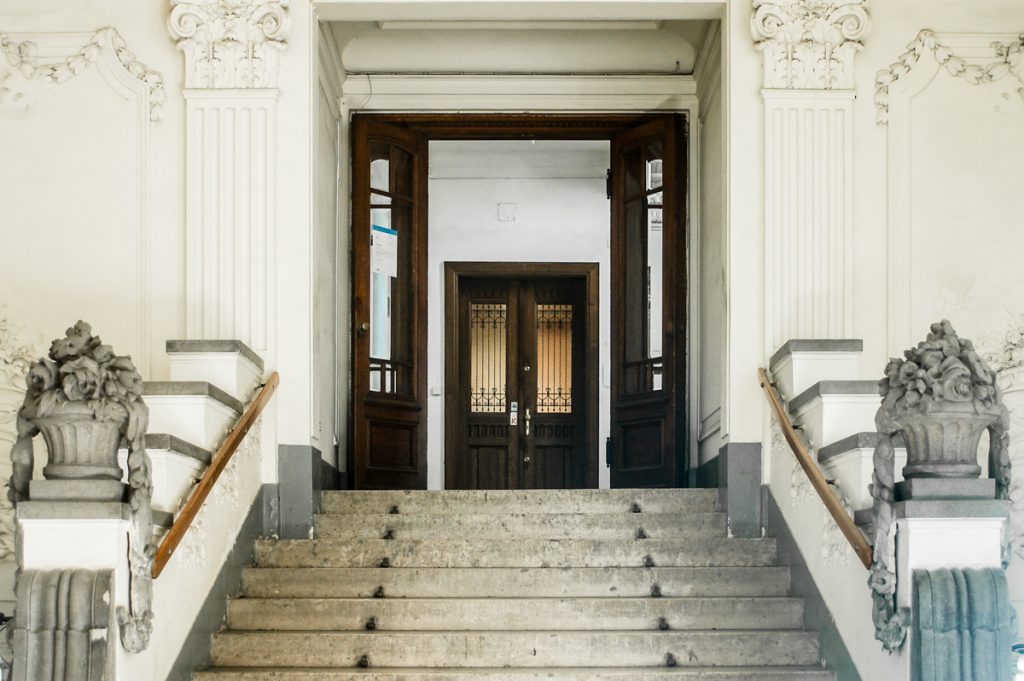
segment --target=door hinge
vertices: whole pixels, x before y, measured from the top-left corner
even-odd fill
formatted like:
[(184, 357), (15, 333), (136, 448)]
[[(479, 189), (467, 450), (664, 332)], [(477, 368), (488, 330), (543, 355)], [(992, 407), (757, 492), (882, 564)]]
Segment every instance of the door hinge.
[(609, 201), (612, 197), (612, 171), (609, 167), (606, 172), (606, 197)]
[(606, 467), (611, 468), (612, 448), (612, 438), (607, 436), (606, 441)]

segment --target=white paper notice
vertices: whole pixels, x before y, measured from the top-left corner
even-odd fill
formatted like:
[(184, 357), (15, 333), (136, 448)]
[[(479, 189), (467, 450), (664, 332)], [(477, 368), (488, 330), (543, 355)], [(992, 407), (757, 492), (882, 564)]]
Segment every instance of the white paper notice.
[(398, 232), (394, 230), (373, 224), (371, 236), (371, 272), (391, 277), (397, 277), (398, 261)]

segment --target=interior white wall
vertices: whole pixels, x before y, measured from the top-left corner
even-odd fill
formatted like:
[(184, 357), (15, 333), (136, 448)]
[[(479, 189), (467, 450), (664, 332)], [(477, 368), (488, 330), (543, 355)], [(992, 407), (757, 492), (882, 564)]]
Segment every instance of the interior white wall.
[[(0, 290), (10, 319), (23, 327), (28, 335), (53, 339), (80, 318), (92, 323), (95, 331), (120, 352), (131, 354), (146, 377), (165, 378), (168, 369), (163, 350), (164, 340), (182, 336), (184, 328), (183, 270), (183, 103), (180, 97), (167, 96), (160, 123), (151, 122), (149, 108), (142, 109), (112, 70), (97, 62), (59, 85), (26, 79), (0, 56), (0, 207)], [(17, 42), (19, 33), (57, 34), (35, 38), (39, 63), (49, 63), (46, 43), (61, 42), (76, 52), (95, 30), (111, 25), (118, 30), (137, 60), (163, 75), (169, 94), (181, 79), (182, 61), (166, 33), (164, 8), (156, 7), (127, 13), (113, 0), (92, 3), (85, 17), (69, 8), (40, 14), (33, 3), (16, 0), (0, 6), (0, 30)], [(64, 32), (85, 33), (84, 37), (62, 36)]]
[(696, 332), (699, 338), (697, 365), (698, 454), (696, 464), (705, 464), (716, 456), (723, 442), (721, 424), (724, 388), (726, 343), (725, 328), (728, 296), (726, 277), (724, 173), (725, 140), (723, 122), (720, 27), (716, 21), (701, 51), (701, 62), (698, 69), (698, 96), (701, 102), (699, 118), (699, 161), (695, 173), (698, 179), (699, 210), (697, 224), (690, 227), (698, 233), (697, 300), (690, 304), (697, 306), (699, 318)]
[[(898, 138), (910, 142), (909, 155), (893, 166), (888, 128), (876, 124), (876, 75), (905, 58), (907, 46), (921, 31), (1020, 34), (1024, 25), (1019, 3), (1006, 0), (948, 3), (909, 0), (902, 3), (872, 3), (869, 8), (872, 25), (855, 63), (856, 98), (852, 105), (853, 159), (853, 336), (865, 340), (860, 375), (867, 380), (881, 377), (886, 359), (925, 337), (930, 322), (948, 315), (962, 335), (982, 341), (1001, 337), (1014, 315), (1022, 312), (1020, 282), (1007, 280), (1024, 245), (1024, 234), (1018, 228), (1021, 212), (1019, 160), (1024, 108), (996, 110), (1007, 102), (995, 84), (970, 86), (941, 69), (910, 104), (911, 113)], [(756, 93), (763, 83), (760, 58), (746, 47), (750, 44), (749, 5), (730, 1), (727, 80), (730, 298), (728, 435), (736, 441), (754, 435), (752, 429), (765, 409), (753, 371), (768, 358), (756, 349), (763, 326), (763, 197), (764, 139), (763, 104)], [(870, 598), (866, 588), (851, 597), (851, 584), (863, 582), (866, 574), (846, 544), (828, 541), (834, 532), (817, 499), (800, 494), (800, 476), (786, 447), (774, 442), (766, 426), (759, 437), (765, 448), (765, 475), (863, 679), (894, 678), (903, 673), (906, 656), (886, 656), (873, 636), (870, 620)], [(890, 268), (906, 268), (910, 274), (910, 299), (901, 302), (890, 284)], [(892, 251), (889, 239), (899, 230), (911, 230), (910, 252)], [(890, 320), (910, 320), (911, 338), (894, 343)], [(910, 202), (904, 219), (891, 222), (889, 201), (896, 198)], [(1024, 595), (1024, 583), (1018, 570), (1011, 573), (1011, 597), (1018, 603)], [(1004, 85), (1020, 88), (1012, 74)], [(909, 191), (898, 190), (901, 181), (908, 182)]]
[[(342, 159), (340, 152), (340, 115), (338, 89), (343, 74), (331, 40), (325, 39), (323, 27), (318, 27), (319, 47), (317, 58), (317, 125), (313, 148), (315, 153), (317, 190), (314, 197), (313, 314), (312, 334), (313, 340), (314, 424), (311, 441), (320, 451), (324, 461), (336, 467), (343, 467), (336, 444), (343, 441), (338, 405), (339, 390), (347, 374), (347, 355), (343, 350), (347, 348), (347, 328), (343, 331), (339, 319), (342, 307), (340, 297), (344, 292), (340, 286), (339, 265), (342, 254), (339, 241), (346, 232), (347, 219), (343, 219), (339, 206), (342, 190), (340, 186)], [(346, 348), (338, 347), (344, 341)]]
[[(886, 358), (901, 353), (906, 344), (889, 340), (887, 301), (898, 306), (893, 311), (896, 316), (909, 319), (912, 343), (924, 339), (929, 323), (947, 315), (961, 334), (992, 347), (1023, 310), (1021, 278), (1013, 276), (1017, 255), (1024, 247), (1024, 232), (1018, 229), (1022, 207), (1019, 166), (1024, 134), (1024, 104), (1016, 90), (1022, 86), (1020, 70), (996, 83), (972, 86), (942, 70), (928, 80), (922, 93), (912, 97), (909, 128), (900, 133), (911, 140), (908, 166), (891, 173), (888, 128), (876, 124), (875, 75), (898, 61), (921, 29), (952, 33), (1019, 34), (1024, 30), (1024, 12), (1015, 0), (983, 0), (971, 3), (935, 3), (924, 0), (909, 0), (898, 7), (887, 4), (872, 5), (872, 30), (856, 63), (857, 98), (854, 121), (855, 161), (855, 323), (858, 335), (865, 338), (865, 370), (881, 376)], [(909, 224), (890, 224), (889, 203), (901, 177), (909, 181)], [(910, 309), (893, 299), (888, 279), (889, 266), (910, 268), (911, 282)], [(892, 231), (906, 229), (912, 234), (912, 252), (886, 254)], [(928, 53), (922, 57), (923, 65), (934, 58)], [(969, 61), (992, 62), (993, 56)]]
[(709, 21), (621, 21), (610, 26), (583, 22), (531, 23), (526, 25), (510, 20), (502, 22), (345, 22), (331, 22), (332, 32), (347, 71), (362, 74), (402, 73), (644, 73), (689, 74), (692, 70)]
[[(444, 278), (444, 262), (462, 261), (555, 262), (599, 262), (600, 306), (600, 367), (599, 484), (605, 488), (610, 483), (601, 445), (608, 435), (610, 308), (609, 264), (610, 206), (606, 194), (605, 176), (609, 160), (608, 142), (434, 142), (430, 143), (428, 263), (428, 382), (431, 390), (428, 405), (428, 486), (432, 489), (443, 489), (444, 473)], [(515, 203), (516, 221), (498, 222), (498, 203)]]

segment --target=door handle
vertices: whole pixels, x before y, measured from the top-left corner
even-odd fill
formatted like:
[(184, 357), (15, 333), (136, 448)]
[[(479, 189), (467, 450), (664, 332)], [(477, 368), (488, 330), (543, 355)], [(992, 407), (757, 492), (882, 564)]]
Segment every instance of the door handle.
[(357, 328), (357, 334), (361, 337), (365, 336), (369, 330), (370, 326), (368, 322), (364, 321), (365, 322), (361, 322)]
[(526, 407), (524, 420), (525, 424), (525, 435), (528, 436), (530, 435), (531, 415), (530, 409)]

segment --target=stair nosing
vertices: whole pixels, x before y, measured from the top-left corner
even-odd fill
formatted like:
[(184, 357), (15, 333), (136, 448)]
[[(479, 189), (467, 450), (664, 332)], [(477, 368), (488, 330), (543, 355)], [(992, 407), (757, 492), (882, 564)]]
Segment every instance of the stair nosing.
[(176, 396), (201, 396), (208, 397), (220, 403), (239, 414), (243, 412), (244, 406), (242, 402), (217, 386), (207, 381), (145, 381), (143, 385), (143, 397)]

